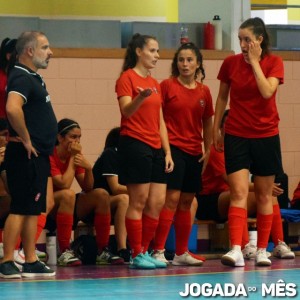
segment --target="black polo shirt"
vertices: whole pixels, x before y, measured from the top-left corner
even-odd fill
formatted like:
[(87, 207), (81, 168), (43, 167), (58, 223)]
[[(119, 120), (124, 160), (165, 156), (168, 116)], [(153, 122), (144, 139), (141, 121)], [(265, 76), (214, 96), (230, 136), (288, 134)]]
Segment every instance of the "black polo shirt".
[[(51, 104), (50, 97), (46, 89), (46, 86), (41, 76), (22, 64), (16, 64), (9, 74), (7, 86), (7, 93), (14, 92), (18, 93), (23, 97), (24, 101), (23, 109), (26, 125), (30, 135), (31, 141), (33, 146), (39, 153), (48, 155), (52, 154), (56, 139), (57, 133), (57, 121)], [(10, 136), (16, 136), (17, 134), (9, 123), (9, 132)]]
[(109, 192), (111, 196), (112, 192), (108, 184), (106, 177), (109, 176), (118, 176), (119, 172), (119, 158), (117, 150), (117, 148), (111, 147), (106, 149), (105, 149), (101, 155), (97, 160), (93, 167), (94, 183), (94, 188), (102, 188)]

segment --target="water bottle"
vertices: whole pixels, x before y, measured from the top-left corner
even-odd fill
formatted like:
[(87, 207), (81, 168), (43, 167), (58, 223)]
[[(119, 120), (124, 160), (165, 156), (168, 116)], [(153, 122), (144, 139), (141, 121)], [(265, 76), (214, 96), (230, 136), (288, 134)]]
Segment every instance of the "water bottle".
[(189, 42), (188, 29), (187, 27), (183, 26), (181, 27), (180, 40), (181, 45), (185, 43), (188, 43)]
[(249, 243), (254, 246), (256, 247), (257, 245), (257, 231), (256, 227), (251, 226), (251, 228), (250, 226), (248, 230), (249, 234)]
[(46, 250), (48, 257), (47, 264), (52, 265), (56, 265), (57, 263), (57, 252), (56, 237), (55, 233), (50, 233), (52, 232), (48, 233), (47, 232), (46, 243)]
[(223, 47), (222, 42), (222, 22), (219, 16), (220, 15), (215, 15), (213, 19), (212, 24), (214, 25), (215, 31), (215, 49), (218, 50), (222, 50)]
[(212, 23), (208, 22), (204, 27), (204, 49), (208, 49), (213, 50), (215, 47), (215, 32), (214, 25)]

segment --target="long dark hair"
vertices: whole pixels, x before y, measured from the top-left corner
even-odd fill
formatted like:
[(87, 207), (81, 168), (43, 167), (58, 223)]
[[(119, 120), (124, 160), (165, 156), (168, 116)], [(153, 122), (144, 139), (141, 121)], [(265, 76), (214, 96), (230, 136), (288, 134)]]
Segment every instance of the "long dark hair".
[(180, 74), (177, 64), (179, 55), (182, 50), (189, 50), (193, 51), (196, 56), (197, 60), (197, 61), (200, 65), (196, 70), (195, 74), (195, 78), (196, 80), (198, 76), (201, 71), (202, 77), (201, 76), (201, 81), (202, 83), (205, 78), (205, 71), (203, 67), (203, 57), (200, 51), (200, 50), (194, 43), (190, 42), (188, 43), (182, 44), (177, 50), (174, 56), (171, 67), (171, 71), (172, 77), (178, 77)]
[(152, 36), (148, 35), (142, 35), (138, 33), (137, 33), (132, 36), (132, 38), (130, 42), (129, 42), (126, 50), (124, 62), (122, 68), (122, 72), (126, 71), (128, 69), (133, 68), (137, 65), (138, 57), (136, 53), (136, 49), (138, 48), (143, 49), (150, 39), (156, 40), (156, 38)]
[(11, 39), (7, 37), (8, 38), (3, 39), (2, 43), (1, 41), (0, 56), (0, 69), (5, 71), (6, 73), (9, 65), (9, 61), (11, 61), (6, 58), (7, 54), (11, 54), (15, 53), (17, 39)]
[(110, 130), (106, 138), (105, 143), (104, 149), (106, 149), (112, 147), (118, 147), (119, 143), (120, 133), (120, 127), (115, 127)]
[(252, 31), (254, 35), (255, 35), (257, 39), (261, 36), (263, 37), (263, 40), (261, 44), (262, 52), (261, 56), (262, 58), (270, 53), (270, 38), (265, 25), (262, 19), (258, 17), (254, 17), (256, 18), (250, 18), (245, 21), (240, 25), (240, 29), (244, 29), (246, 28)]

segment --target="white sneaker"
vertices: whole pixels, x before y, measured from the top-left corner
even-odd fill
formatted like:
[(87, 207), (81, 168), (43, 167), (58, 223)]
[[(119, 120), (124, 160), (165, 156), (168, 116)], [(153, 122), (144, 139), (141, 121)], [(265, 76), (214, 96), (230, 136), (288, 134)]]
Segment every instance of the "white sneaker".
[(3, 243), (0, 243), (0, 259), (3, 258), (4, 254)]
[(245, 245), (244, 249), (242, 249), (242, 252), (244, 259), (250, 259), (255, 258), (256, 253), (257, 249), (257, 247), (249, 243)]
[[(22, 265), (25, 263), (25, 256), (23, 248), (21, 250), (14, 252), (14, 260), (17, 264)], [(47, 254), (45, 252), (39, 251), (37, 248), (35, 251), (37, 260), (46, 261), (47, 259)]]
[(71, 250), (67, 250), (61, 254), (57, 261), (58, 265), (63, 266), (77, 266), (81, 265), (81, 263), (80, 259), (75, 256), (73, 251)]
[(38, 259), (39, 260), (45, 262), (47, 261), (48, 257), (47, 253), (42, 251), (40, 251), (37, 249), (36, 248), (35, 252)]
[(183, 253), (185, 254), (179, 255), (179, 256), (175, 254), (174, 259), (173, 257), (172, 265), (180, 266), (184, 265), (195, 266), (200, 266), (204, 263), (203, 262), (202, 260), (199, 260), (193, 257), (187, 252)]
[(233, 249), (221, 257), (221, 260), (222, 264), (234, 267), (241, 267), (245, 266), (245, 264), (243, 254), (242, 252), (234, 249)]
[(157, 250), (153, 251), (154, 252), (150, 255), (157, 260), (158, 260), (167, 264), (169, 264), (169, 262), (165, 257), (164, 255), (165, 249), (161, 250)]
[(25, 263), (25, 257), (24, 250), (22, 249), (20, 250), (16, 253), (15, 251), (14, 256), (14, 260), (17, 264), (22, 265)]
[(291, 251), (290, 247), (286, 245), (286, 243), (282, 241), (279, 241), (277, 246), (273, 249), (273, 256), (278, 258), (285, 259), (294, 259), (295, 257), (295, 253)]
[(257, 250), (255, 259), (256, 261), (256, 265), (259, 266), (269, 266), (271, 265), (271, 261), (272, 260), (268, 259), (267, 253), (265, 249), (260, 249), (258, 250)]

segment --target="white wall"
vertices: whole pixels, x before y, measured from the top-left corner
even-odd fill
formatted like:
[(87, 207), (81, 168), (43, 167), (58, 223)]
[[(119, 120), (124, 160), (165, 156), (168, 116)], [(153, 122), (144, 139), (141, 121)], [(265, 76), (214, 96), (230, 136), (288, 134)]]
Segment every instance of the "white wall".
[(223, 48), (227, 50), (233, 50), (239, 53), (240, 49), (238, 42), (237, 33), (239, 25), (245, 20), (250, 17), (251, 8), (250, 4), (250, 0), (179, 0), (179, 22), (195, 22), (206, 23), (212, 20), (214, 15), (218, 15), (222, 18), (223, 32)]

